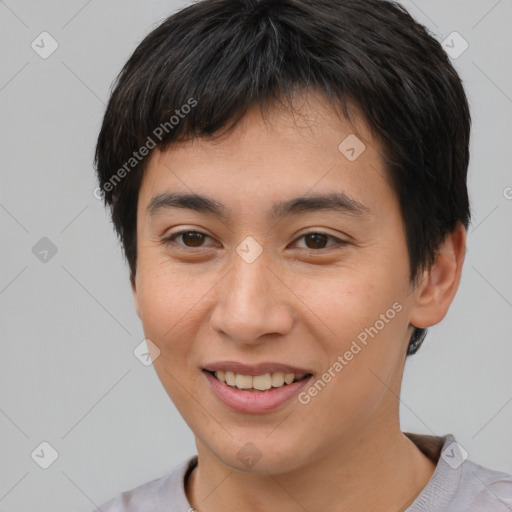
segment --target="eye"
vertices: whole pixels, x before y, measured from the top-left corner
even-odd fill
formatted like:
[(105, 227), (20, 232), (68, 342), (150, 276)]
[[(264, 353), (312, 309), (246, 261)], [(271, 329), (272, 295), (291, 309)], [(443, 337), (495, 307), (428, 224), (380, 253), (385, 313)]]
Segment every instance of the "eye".
[[(296, 240), (304, 239), (306, 242), (306, 247), (300, 247), (307, 250), (311, 250), (316, 251), (321, 250), (326, 248), (325, 246), (326, 242), (330, 239), (335, 241), (342, 245), (347, 243), (333, 236), (326, 233), (320, 232), (310, 232), (303, 235)], [(330, 245), (337, 245), (335, 243)], [(309, 241), (309, 246), (307, 245)]]
[[(187, 248), (201, 248), (205, 246), (201, 245), (205, 238), (212, 238), (207, 235), (198, 231), (188, 230), (190, 231), (182, 231), (175, 233), (164, 239), (160, 242), (165, 246), (173, 244)], [(329, 239), (335, 241), (335, 243), (330, 245), (336, 245), (336, 241), (340, 245), (346, 245), (346, 242), (326, 233), (320, 232), (311, 232), (303, 235), (296, 240), (306, 239), (306, 247), (298, 247), (306, 250), (319, 251), (326, 248), (325, 245)], [(181, 237), (183, 242), (176, 242), (176, 240)]]
[[(201, 243), (205, 238), (210, 238), (209, 236), (201, 232), (195, 231), (189, 230), (191, 231), (182, 231), (174, 234), (162, 240), (162, 244), (167, 246), (173, 244), (181, 245), (188, 248), (202, 247)], [(175, 240), (180, 237), (182, 237), (183, 243), (176, 243)]]

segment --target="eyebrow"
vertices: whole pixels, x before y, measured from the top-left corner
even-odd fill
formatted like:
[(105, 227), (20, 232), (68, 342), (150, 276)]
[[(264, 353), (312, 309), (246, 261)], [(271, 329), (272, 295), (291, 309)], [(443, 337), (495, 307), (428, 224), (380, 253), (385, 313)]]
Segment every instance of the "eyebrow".
[[(329, 210), (344, 214), (360, 216), (364, 214), (372, 214), (371, 210), (365, 205), (342, 192), (333, 192), (331, 193), (298, 197), (288, 200), (275, 203), (271, 208), (269, 216), (273, 219), (281, 219), (287, 216), (304, 213), (312, 211)], [(174, 208), (188, 209), (202, 213), (212, 214), (224, 220), (228, 219), (228, 209), (221, 203), (204, 195), (173, 192), (166, 192), (153, 197), (147, 205), (146, 211), (149, 216), (153, 216), (162, 211)]]

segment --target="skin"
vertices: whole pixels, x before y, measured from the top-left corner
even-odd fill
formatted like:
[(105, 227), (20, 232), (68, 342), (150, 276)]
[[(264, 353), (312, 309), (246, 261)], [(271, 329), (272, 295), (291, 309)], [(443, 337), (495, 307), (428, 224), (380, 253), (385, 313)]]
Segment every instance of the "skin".
[[(411, 286), (404, 226), (396, 195), (387, 180), (381, 149), (357, 113), (352, 123), (338, 118), (322, 97), (311, 94), (301, 99), (295, 115), (276, 106), (263, 118), (258, 107), (252, 108), (233, 132), (220, 140), (198, 140), (176, 143), (164, 152), (153, 150), (140, 189), (137, 214), (138, 254), (136, 275), (131, 284), (136, 308), (146, 335), (161, 351), (153, 366), (167, 393), (195, 435), (199, 463), (185, 487), (190, 504), (199, 512), (234, 511), (399, 511), (411, 504), (430, 479), (436, 466), (399, 430), (399, 398), (407, 346), (414, 327), (427, 327), (442, 321), (458, 288), (465, 254), (466, 231), (461, 223), (440, 248), (433, 266), (421, 274), (418, 287)], [(306, 406), (294, 400), (276, 411), (263, 414), (240, 414), (223, 405), (212, 391), (200, 368), (213, 361), (234, 360), (249, 364), (270, 361), (305, 367), (318, 378), (348, 349), (359, 333), (371, 326), (397, 302), (403, 307)], [(273, 202), (333, 190), (342, 191), (366, 205), (372, 213), (362, 216), (322, 210), (288, 216), (277, 223), (266, 218)], [(170, 191), (206, 194), (228, 207), (229, 217), (225, 222), (210, 214), (175, 208), (150, 216), (145, 210), (152, 196)], [(353, 163), (338, 150), (339, 143), (354, 132), (367, 148)], [(254, 262), (248, 264), (235, 250), (247, 236), (252, 236), (264, 250)], [(262, 457), (250, 468), (236, 456), (248, 441), (255, 445)], [(167, 236), (186, 229), (206, 234), (202, 239), (180, 237), (166, 247), (161, 241)], [(314, 241), (304, 233), (323, 232), (336, 238)]]

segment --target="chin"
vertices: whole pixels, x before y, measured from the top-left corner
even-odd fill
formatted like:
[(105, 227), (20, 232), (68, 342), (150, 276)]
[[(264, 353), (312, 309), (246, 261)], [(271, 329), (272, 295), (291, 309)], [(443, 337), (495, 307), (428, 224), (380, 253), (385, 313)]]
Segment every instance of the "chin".
[(230, 440), (229, 446), (224, 446), (218, 451), (215, 447), (209, 448), (220, 461), (234, 471), (250, 474), (273, 475), (295, 471), (306, 463), (307, 454), (300, 447), (308, 446), (306, 441), (294, 443), (288, 438), (286, 445), (283, 438), (270, 439), (263, 434), (257, 438), (248, 436), (237, 441)]

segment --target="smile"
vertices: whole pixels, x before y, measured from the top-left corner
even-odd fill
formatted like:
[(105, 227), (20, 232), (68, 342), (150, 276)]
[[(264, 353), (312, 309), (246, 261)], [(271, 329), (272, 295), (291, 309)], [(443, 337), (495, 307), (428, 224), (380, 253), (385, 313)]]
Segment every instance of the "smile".
[(292, 403), (292, 399), (298, 395), (303, 387), (312, 379), (312, 373), (297, 373), (269, 372), (257, 375), (249, 375), (222, 370), (210, 371), (205, 369), (202, 373), (206, 378), (210, 389), (221, 403), (236, 412), (253, 414), (260, 413), (270, 413)]
[(220, 371), (210, 372), (221, 382), (225, 383), (229, 386), (239, 390), (266, 391), (275, 388), (279, 388), (283, 386), (292, 384), (294, 382), (301, 380), (309, 375), (305, 373), (300, 374), (277, 372), (253, 376), (227, 371)]

